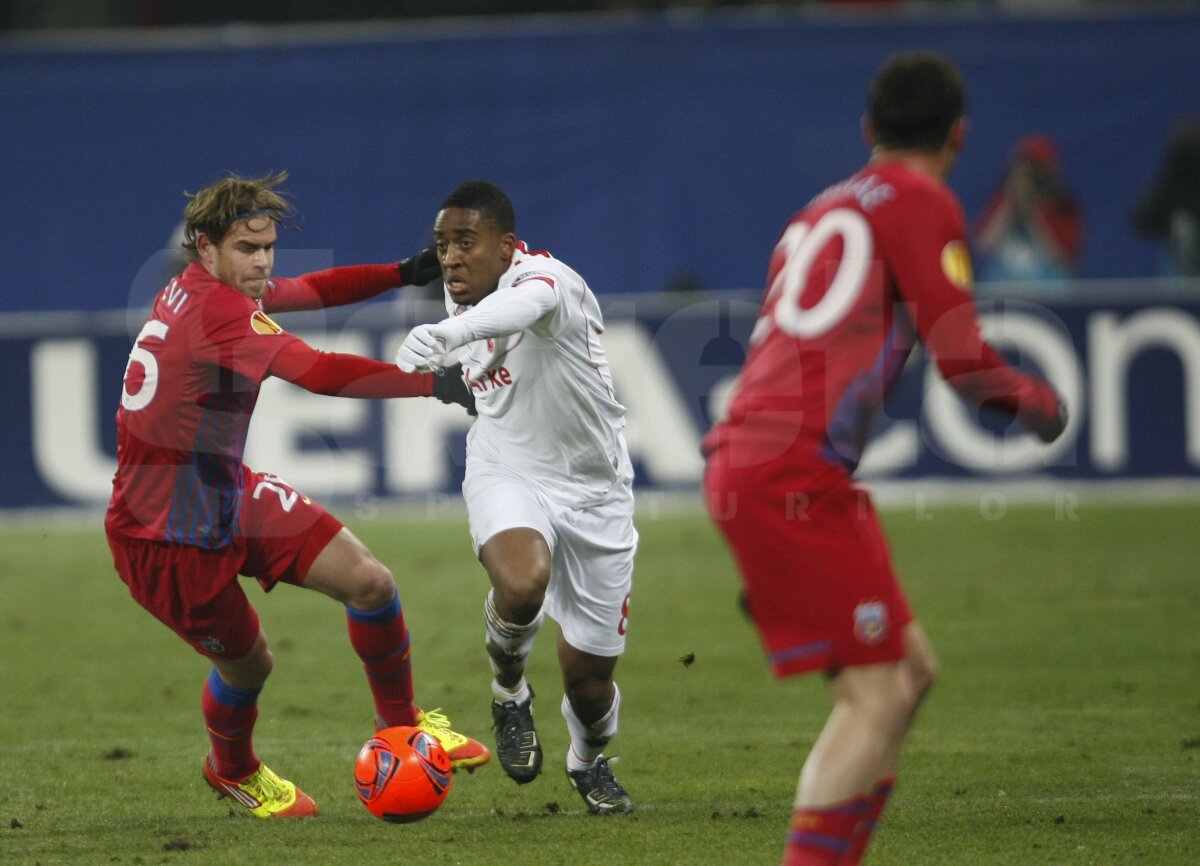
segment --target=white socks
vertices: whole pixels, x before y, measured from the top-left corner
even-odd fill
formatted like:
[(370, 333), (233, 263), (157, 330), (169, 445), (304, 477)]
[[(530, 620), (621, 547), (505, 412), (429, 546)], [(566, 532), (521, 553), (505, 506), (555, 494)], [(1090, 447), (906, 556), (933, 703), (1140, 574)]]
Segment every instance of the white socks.
[(607, 713), (600, 719), (590, 725), (586, 725), (578, 719), (567, 697), (564, 695), (561, 706), (562, 715), (566, 721), (571, 738), (571, 744), (567, 751), (566, 763), (568, 770), (576, 772), (587, 769), (601, 756), (606, 745), (617, 734), (620, 699), (620, 692), (614, 682), (613, 702)]
[(496, 701), (502, 704), (508, 701), (512, 701), (519, 704), (529, 699), (532, 694), (527, 682), (522, 675), (521, 680), (516, 689), (512, 690), (507, 689), (499, 684), (496, 680), (493, 680), (492, 685), (493, 696)]
[[(530, 624), (520, 625), (508, 623), (499, 616), (494, 605), (493, 592), (490, 591), (485, 601), (486, 647), (494, 676), (493, 693), (498, 701), (513, 700), (520, 702), (529, 698), (529, 688), (524, 679), (525, 666), (538, 631), (543, 621), (543, 612), (539, 611), (537, 616)], [(501, 679), (508, 682), (516, 681), (516, 688), (509, 689), (500, 684)]]

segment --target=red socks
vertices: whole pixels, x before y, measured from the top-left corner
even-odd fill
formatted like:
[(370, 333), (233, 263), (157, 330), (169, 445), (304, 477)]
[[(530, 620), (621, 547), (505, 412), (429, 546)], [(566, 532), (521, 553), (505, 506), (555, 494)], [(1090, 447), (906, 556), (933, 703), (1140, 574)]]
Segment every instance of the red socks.
[[(409, 649), (409, 638), (398, 597), (394, 597), (390, 603), (375, 611), (362, 611), (346, 607), (351, 644), (363, 662), (374, 699), (378, 724), (382, 726), (413, 725), (416, 721)], [(226, 780), (239, 781), (256, 771), (260, 763), (253, 750), (252, 733), (258, 713), (257, 702), (261, 689), (239, 689), (226, 684), (214, 666), (205, 684), (202, 696), (202, 711), (209, 735), (216, 773)]]
[(870, 793), (828, 807), (799, 809), (794, 812), (787, 847), (781, 866), (859, 866), (895, 783), (895, 775), (880, 780)]
[(865, 797), (856, 797), (850, 800), (827, 807), (798, 809), (794, 813), (782, 866), (838, 866), (844, 853), (849, 850), (853, 831), (869, 807)]
[[(351, 607), (345, 608), (351, 643), (361, 659), (376, 707), (377, 723), (384, 727), (416, 723), (416, 712), (413, 706), (413, 668), (408, 653), (408, 632), (398, 596), (392, 596), (392, 600), (377, 611), (358, 611)], [(258, 714), (258, 695), (262, 688), (235, 688), (222, 679), (213, 667), (199, 702), (212, 746), (212, 755), (218, 776), (237, 783), (258, 769), (259, 762), (251, 740)]]
[(388, 605), (373, 611), (361, 611), (347, 606), (347, 621), (351, 644), (363, 662), (374, 700), (378, 726), (415, 725), (416, 716), (413, 704), (413, 685), (410, 654), (410, 641), (398, 596), (394, 596)]
[(257, 714), (257, 699), (261, 689), (239, 689), (228, 685), (221, 679), (217, 669), (213, 668), (204, 686), (202, 697), (202, 710), (210, 740), (216, 771), (219, 776), (230, 781), (240, 781), (257, 770), (259, 763), (252, 746), (252, 733)]
[(837, 866), (859, 866), (862, 857), (872, 838), (877, 825), (896, 780), (896, 776), (888, 776), (878, 782), (867, 798), (867, 807), (852, 835), (849, 847), (841, 859), (837, 862)]

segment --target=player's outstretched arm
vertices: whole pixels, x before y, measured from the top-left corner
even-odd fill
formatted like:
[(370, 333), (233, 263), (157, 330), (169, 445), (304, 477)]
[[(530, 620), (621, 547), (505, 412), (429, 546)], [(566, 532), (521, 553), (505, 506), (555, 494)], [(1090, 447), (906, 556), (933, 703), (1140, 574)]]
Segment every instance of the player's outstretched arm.
[(320, 352), (297, 338), (283, 348), (273, 359), (268, 372), (311, 392), (332, 396), (369, 399), (404, 397), (433, 396), (445, 403), (462, 405), (474, 416), (474, 398), (461, 376), (461, 367), (456, 366), (439, 376), (428, 373), (406, 373), (385, 362), (352, 354)]
[(472, 308), (434, 324), (416, 326), (409, 334), (397, 354), (396, 363), (404, 371), (436, 371), (444, 367), (449, 353), (461, 346), (476, 340), (502, 337), (523, 331), (554, 310), (558, 299), (556, 288), (540, 275), (488, 295)]
[(281, 312), (319, 309), (344, 305), (370, 299), (389, 289), (410, 285), (423, 285), (440, 277), (441, 269), (435, 252), (429, 247), (410, 257), (391, 264), (343, 266), (310, 273), (299, 277), (273, 279), (270, 287), (263, 297), (264, 309), (268, 312)]
[(1065, 409), (1057, 393), (1046, 382), (1015, 369), (983, 338), (971, 292), (971, 266), (960, 210), (940, 187), (914, 191), (909, 200), (911, 211), (923, 215), (924, 219), (912, 219), (910, 211), (894, 211), (882, 242), (905, 303), (904, 309), (947, 383), (969, 404), (989, 407), (1015, 418), (1047, 443), (1060, 436), (1065, 426)]
[(1054, 441), (1065, 430), (1067, 414), (1065, 403), (1052, 387), (1044, 381), (1015, 368), (980, 335), (979, 325), (972, 304), (965, 302), (945, 309), (935, 323), (923, 330), (922, 337), (946, 381), (968, 403), (996, 410), (1015, 418), (1044, 442)]

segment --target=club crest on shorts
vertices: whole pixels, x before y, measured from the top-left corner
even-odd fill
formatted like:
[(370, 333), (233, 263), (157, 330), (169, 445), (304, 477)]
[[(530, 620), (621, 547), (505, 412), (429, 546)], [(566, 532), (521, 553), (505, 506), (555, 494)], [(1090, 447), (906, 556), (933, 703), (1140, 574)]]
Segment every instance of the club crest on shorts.
[(880, 601), (865, 601), (856, 606), (854, 613), (854, 635), (862, 643), (873, 646), (879, 643), (886, 637), (889, 628), (888, 615), (886, 605)]

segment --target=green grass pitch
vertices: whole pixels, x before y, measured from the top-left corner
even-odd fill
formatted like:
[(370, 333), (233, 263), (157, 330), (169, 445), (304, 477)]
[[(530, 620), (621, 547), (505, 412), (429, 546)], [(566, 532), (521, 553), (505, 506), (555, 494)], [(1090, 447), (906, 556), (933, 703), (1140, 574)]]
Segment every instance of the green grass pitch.
[[(828, 711), (827, 691), (817, 677), (772, 682), (751, 629), (736, 608), (737, 581), (722, 543), (699, 512), (639, 519), (642, 536), (628, 650), (617, 671), (624, 697), (617, 772), (638, 803), (635, 815), (605, 818), (588, 817), (560, 771), (566, 743), (551, 633), (542, 636), (530, 664), (548, 766), (536, 783), (517, 788), (495, 764), (456, 779), (444, 808), (420, 825), (395, 826), (377, 822), (358, 803), (352, 789), (352, 760), (371, 729), (370, 699), (338, 606), (323, 597), (284, 586), (268, 596), (249, 586), (276, 652), (276, 670), (263, 695), (256, 742), (260, 756), (319, 800), (322, 816), (305, 822), (260, 822), (217, 800), (200, 779), (206, 741), (197, 705), (207, 665), (133, 603), (114, 574), (100, 529), (19, 524), (0, 533), (0, 864), (497, 864), (501, 865), (778, 864), (800, 763)], [(913, 731), (893, 800), (868, 861), (877, 866), (1025, 864), (1200, 864), (1200, 658), (1200, 505), (1106, 505), (1084, 502), (1076, 507), (1013, 506), (1004, 514), (969, 506), (883, 510), (884, 522), (913, 605), (939, 653), (943, 672)], [(473, 559), (461, 514), (428, 519), (399, 515), (350, 523), (397, 576), (413, 638), (418, 701), (448, 711), (457, 728), (491, 742), (487, 667), (482, 647), (483, 573)]]

